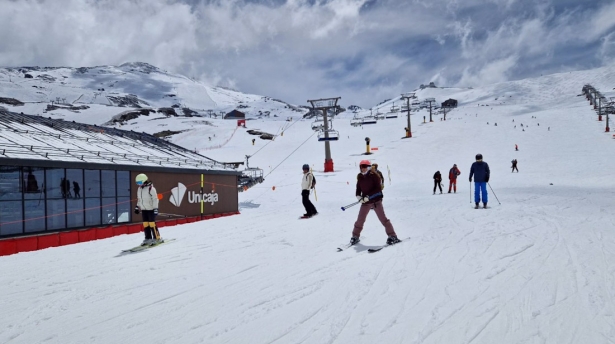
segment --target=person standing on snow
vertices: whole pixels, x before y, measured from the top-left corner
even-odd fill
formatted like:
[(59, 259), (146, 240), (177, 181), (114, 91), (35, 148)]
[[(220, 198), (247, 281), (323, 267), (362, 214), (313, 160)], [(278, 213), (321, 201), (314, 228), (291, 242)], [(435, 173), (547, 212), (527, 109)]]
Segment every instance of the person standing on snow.
[(384, 189), (385, 183), (385, 179), (381, 171), (378, 170), (378, 165), (377, 163), (373, 163), (372, 166), (372, 171), (378, 174), (382, 182), (382, 189)]
[(302, 202), (306, 212), (301, 218), (309, 218), (313, 216), (318, 214), (317, 210), (313, 204), (309, 199), (310, 191), (313, 187), (314, 177), (312, 173), (308, 171), (310, 169), (308, 164), (304, 164), (302, 167), (303, 171), (303, 175), (301, 184), (302, 190)]
[(472, 178), (474, 175), (475, 189), (475, 209), (479, 209), (479, 203), (482, 195), (483, 208), (486, 209), (488, 201), (488, 193), (486, 187), (490, 177), (490, 172), (488, 164), (481, 159), (483, 159), (482, 154), (476, 154), (476, 161), (472, 165), (470, 170), (469, 181), (472, 182)]
[(355, 193), (358, 200), (361, 204), (358, 216), (353, 229), (352, 236), (349, 243), (353, 245), (359, 242), (361, 232), (368, 213), (373, 208), (378, 218), (385, 228), (385, 231), (388, 237), (386, 243), (390, 245), (400, 242), (389, 219), (386, 217), (383, 206), (382, 182), (377, 173), (370, 169), (371, 164), (369, 160), (362, 160), (360, 163), (360, 172), (357, 176), (356, 192)]
[(454, 164), (452, 168), (449, 171), (449, 186), (448, 193), (451, 193), (451, 189), (453, 189), (456, 194), (456, 182), (457, 176), (461, 175), (460, 174), (460, 170), (458, 169), (456, 164)]
[(159, 203), (157, 191), (156, 190), (152, 183), (145, 174), (140, 174), (136, 176), (137, 192), (137, 205), (135, 206), (134, 213), (137, 214), (141, 213), (142, 215), (145, 238), (141, 245), (142, 246), (155, 245), (163, 242), (155, 222), (155, 219), (158, 214), (158, 207)]
[(515, 171), (515, 169), (518, 173), (519, 172), (517, 166), (517, 161), (518, 160), (514, 159), (511, 161), (512, 165), (512, 169), (511, 173)]
[(436, 171), (436, 172), (433, 177), (434, 181), (433, 195), (434, 194), (435, 196), (436, 188), (439, 187), (440, 193), (441, 195), (442, 193), (442, 188), (441, 184), (442, 178), (440, 171)]

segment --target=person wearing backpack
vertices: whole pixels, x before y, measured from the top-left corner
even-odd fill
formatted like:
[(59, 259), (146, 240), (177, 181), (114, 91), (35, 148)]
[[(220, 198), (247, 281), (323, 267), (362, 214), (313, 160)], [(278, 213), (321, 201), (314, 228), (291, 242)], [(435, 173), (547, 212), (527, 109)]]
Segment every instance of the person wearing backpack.
[(448, 193), (451, 193), (451, 189), (453, 189), (456, 194), (456, 182), (457, 176), (461, 175), (460, 174), (460, 170), (458, 169), (456, 164), (454, 164), (452, 168), (449, 171), (449, 186)]
[(357, 181), (355, 194), (359, 203), (361, 204), (357, 219), (354, 225), (350, 241), (350, 245), (354, 245), (360, 242), (360, 236), (369, 211), (373, 209), (384, 228), (387, 235), (387, 245), (392, 245), (400, 242), (391, 222), (387, 217), (384, 210), (383, 203), (382, 182), (380, 177), (370, 168), (371, 164), (369, 160), (364, 160), (360, 161), (360, 172), (357, 176)]
[(434, 181), (433, 195), (434, 193), (434, 196), (436, 192), (436, 188), (439, 187), (440, 193), (441, 195), (442, 193), (442, 188), (441, 184), (442, 178), (440, 171), (436, 171), (436, 172), (433, 177)]
[(310, 190), (314, 188), (316, 183), (315, 178), (311, 172), (308, 164), (304, 164), (302, 167), (303, 171), (302, 184), (301, 182), (302, 192), (302, 202), (306, 212), (301, 218), (304, 219), (310, 218), (318, 214), (317, 210), (309, 198)]
[(155, 245), (163, 242), (155, 222), (155, 219), (158, 214), (158, 207), (159, 203), (157, 191), (156, 190), (152, 183), (145, 174), (142, 173), (136, 176), (137, 192), (137, 205), (135, 206), (134, 213), (137, 214), (141, 213), (142, 215), (145, 239), (140, 246), (146, 246)]
[(377, 163), (373, 163), (372, 166), (372, 171), (379, 175), (380, 178), (382, 182), (381, 186), (383, 190), (385, 186), (385, 179), (381, 171), (378, 170), (378, 165)]

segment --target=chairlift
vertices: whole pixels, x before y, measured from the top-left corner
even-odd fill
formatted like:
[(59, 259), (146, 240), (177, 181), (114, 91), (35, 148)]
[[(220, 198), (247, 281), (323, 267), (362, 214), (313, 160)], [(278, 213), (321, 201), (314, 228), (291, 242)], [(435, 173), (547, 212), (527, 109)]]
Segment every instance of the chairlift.
[(322, 130), (324, 127), (324, 122), (323, 120), (317, 119), (311, 125), (312, 130), (319, 131), (317, 130)]
[(354, 117), (356, 118), (351, 119), (350, 123), (352, 127), (353, 126), (359, 126), (363, 124), (363, 120), (362, 118), (358, 118)]
[(339, 140), (339, 132), (335, 130), (331, 129), (327, 130), (321, 130), (318, 134), (318, 141), (335, 141)]

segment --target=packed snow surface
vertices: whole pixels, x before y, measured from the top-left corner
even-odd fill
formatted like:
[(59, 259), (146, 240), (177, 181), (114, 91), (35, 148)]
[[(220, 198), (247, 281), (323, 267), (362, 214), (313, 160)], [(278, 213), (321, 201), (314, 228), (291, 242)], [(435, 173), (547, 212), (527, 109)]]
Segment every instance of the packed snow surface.
[[(567, 73), (470, 89), (428, 89), (417, 92), (417, 96), (458, 99), (460, 106), (449, 113), (445, 122), (439, 114), (431, 124), (426, 110), (412, 114), (412, 138), (403, 140), (406, 117), (383, 120), (372, 126), (351, 127), (348, 115), (334, 120), (334, 129), (339, 131), (340, 141), (330, 142), (335, 172), (324, 173), (324, 146), (310, 128), (310, 121), (250, 120), (247, 127), (279, 134), (274, 141), (253, 140), (243, 129), (214, 120), (216, 130), (201, 135), (174, 137), (189, 149), (197, 148), (217, 160), (235, 160), (251, 154), (250, 165), (264, 168), (266, 182), (240, 194), (240, 215), (160, 229), (162, 236), (178, 240), (141, 253), (119, 256), (120, 250), (134, 246), (142, 240), (140, 233), (0, 258), (0, 342), (5, 343), (535, 343), (615, 343), (615, 235), (613, 215), (613, 181), (615, 141), (580, 91), (586, 82), (607, 94), (615, 84), (615, 69), (606, 69)], [(387, 235), (373, 212), (368, 216), (359, 246), (337, 253), (335, 248), (349, 241), (359, 207), (339, 208), (355, 201), (355, 184), (359, 161), (366, 158), (378, 163), (385, 176), (384, 208), (400, 238), (412, 238), (374, 254), (366, 250), (384, 243)], [(475, 209), (468, 171), (476, 153), (482, 153), (491, 170), (488, 209)], [(305, 162), (313, 166), (318, 189), (310, 196), (320, 214), (308, 220), (297, 219), (304, 213), (300, 195), (301, 167)], [(448, 171), (456, 163), (461, 171), (457, 192), (448, 194)], [(444, 193), (432, 195), (433, 175), (438, 169), (444, 177)], [(366, 136), (371, 138), (372, 155), (364, 157)], [(511, 173), (511, 159), (518, 159), (519, 173)], [(216, 133), (215, 143), (205, 137)]]

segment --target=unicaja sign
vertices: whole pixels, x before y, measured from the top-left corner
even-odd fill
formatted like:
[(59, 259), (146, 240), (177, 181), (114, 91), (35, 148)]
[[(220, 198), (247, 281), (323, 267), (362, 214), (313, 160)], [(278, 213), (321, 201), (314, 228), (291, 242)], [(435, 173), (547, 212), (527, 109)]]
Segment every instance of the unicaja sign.
[[(177, 207), (180, 207), (181, 203), (183, 199), (187, 189), (185, 185), (181, 183), (178, 183), (178, 186), (171, 189), (171, 194), (169, 198), (170, 202)], [(219, 201), (219, 195), (212, 190), (211, 193), (203, 193), (203, 198), (202, 199), (204, 203), (209, 203), (212, 205)], [(188, 202), (192, 204), (201, 202), (201, 194), (191, 190), (188, 194)]]
[(178, 182), (178, 186), (171, 189), (171, 194), (169, 198), (170, 202), (177, 207), (180, 207), (182, 201), (187, 188), (184, 184)]

